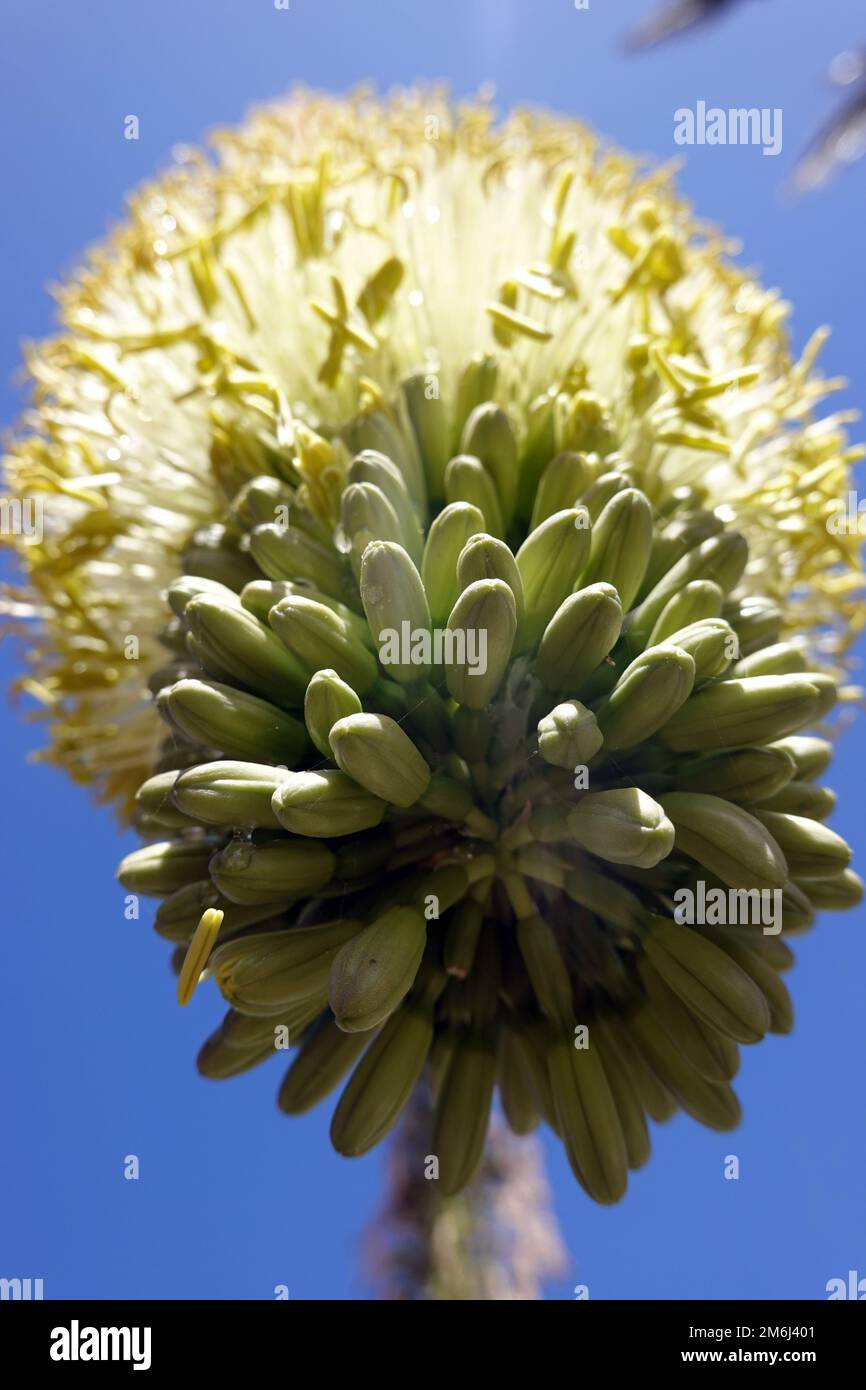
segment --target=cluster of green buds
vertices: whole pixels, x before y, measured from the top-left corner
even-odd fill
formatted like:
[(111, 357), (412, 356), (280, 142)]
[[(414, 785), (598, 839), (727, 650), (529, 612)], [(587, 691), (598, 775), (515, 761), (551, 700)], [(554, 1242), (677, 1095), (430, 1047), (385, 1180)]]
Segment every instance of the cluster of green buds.
[[(793, 960), (786, 938), (810, 927), (816, 910), (849, 908), (863, 892), (844, 842), (823, 824), (835, 798), (815, 781), (829, 764), (830, 744), (813, 733), (837, 703), (837, 679), (817, 669), (748, 570), (749, 546), (699, 484), (665, 487), (648, 468), (613, 449), (557, 452), (549, 431), (519, 436), (495, 395), (496, 361), (472, 359), (447, 400), (414, 374), (328, 438), (298, 426), (293, 443), (249, 452), (259, 470), (223, 467), (224, 519), (192, 538), (183, 575), (168, 587), (167, 663), (150, 682), (169, 733), (159, 767), (137, 792), (137, 826), (150, 842), (124, 859), (118, 875), (128, 891), (160, 897), (155, 930), (176, 945), (184, 1001), (201, 975), (214, 979), (229, 1010), (198, 1056), (205, 1077), (232, 1078), (272, 1056), (284, 1038), (298, 1048), (278, 1095), (284, 1112), (306, 1112), (348, 1077), (332, 1119), (332, 1141), (342, 1155), (362, 1155), (391, 1130), (417, 1084), (431, 1084), (437, 1107), (432, 1145), (445, 1193), (459, 1192), (479, 1165), (495, 1090), (512, 1130), (524, 1135), (544, 1121), (560, 1136), (577, 1179), (596, 1201), (615, 1202), (650, 1153), (648, 1118), (661, 1123), (679, 1109), (719, 1131), (736, 1125), (738, 1046), (791, 1028), (791, 1002), (780, 977)], [(676, 917), (677, 895), (697, 888), (780, 894), (780, 932), (749, 923), (692, 927)]]

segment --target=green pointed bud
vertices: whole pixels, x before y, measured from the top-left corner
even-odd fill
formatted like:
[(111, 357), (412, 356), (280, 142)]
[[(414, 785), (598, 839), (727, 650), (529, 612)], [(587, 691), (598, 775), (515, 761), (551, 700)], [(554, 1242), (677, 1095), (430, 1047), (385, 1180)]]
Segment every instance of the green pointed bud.
[(141, 785), (135, 795), (136, 817), (137, 825), (144, 818), (147, 825), (167, 831), (191, 828), (196, 822), (176, 808), (171, 798), (171, 794), (178, 774), (173, 768), (151, 777)]
[(661, 797), (661, 804), (675, 826), (677, 850), (688, 855), (732, 888), (782, 889), (789, 875), (783, 849), (761, 821), (738, 806), (720, 797), (702, 793), (674, 792)]
[(423, 533), (404, 479), (395, 464), (383, 455), (370, 450), (357, 454), (349, 469), (349, 484), (365, 483), (377, 486), (391, 504), (399, 523), (408, 552), (416, 563), (420, 563), (423, 546)]
[(308, 749), (306, 733), (300, 721), (265, 700), (220, 683), (187, 678), (162, 690), (156, 699), (159, 712), (191, 740), (208, 748), (218, 749), (225, 757), (293, 766)]
[(770, 797), (761, 798), (754, 809), (783, 812), (820, 821), (825, 820), (835, 809), (837, 798), (832, 789), (809, 782), (791, 780), (780, 790)]
[(655, 624), (669, 600), (688, 583), (695, 580), (708, 580), (716, 584), (726, 593), (735, 587), (742, 575), (748, 556), (748, 546), (744, 537), (737, 532), (725, 532), (703, 542), (690, 551), (669, 570), (629, 616), (628, 637), (632, 646), (639, 647), (645, 644)]
[(357, 713), (339, 720), (331, 730), (330, 745), (335, 760), (342, 771), (373, 795), (398, 807), (410, 807), (421, 797), (429, 785), (431, 774), (430, 767), (400, 725), (386, 716), (375, 713)]
[(449, 503), (464, 501), (476, 506), (483, 514), (488, 531), (501, 539), (505, 533), (505, 523), (494, 478), (476, 457), (461, 453), (449, 461), (445, 473), (444, 485), (446, 498)]
[(699, 620), (674, 632), (666, 641), (666, 645), (673, 645), (689, 655), (695, 663), (695, 687), (724, 674), (736, 658), (738, 648), (736, 634), (727, 622), (719, 618)]
[(235, 540), (227, 534), (226, 528), (219, 524), (198, 530), (183, 553), (182, 566), (185, 573), (209, 579), (236, 593), (248, 582), (257, 577), (256, 566), (248, 555), (239, 551)]
[(474, 582), (487, 579), (497, 579), (507, 584), (514, 596), (519, 627), (524, 609), (523, 584), (512, 552), (507, 544), (491, 535), (480, 533), (471, 537), (460, 553), (457, 570), (459, 584), (461, 592)]
[(261, 571), (271, 580), (306, 581), (330, 594), (338, 595), (342, 592), (345, 571), (342, 559), (336, 552), (294, 528), (271, 523), (258, 526), (250, 534), (250, 551)]
[(377, 683), (379, 672), (375, 658), (366, 646), (357, 640), (353, 632), (339, 616), (323, 605), (312, 600), (296, 596), (283, 599), (269, 613), (269, 625), (280, 641), (307, 673), (313, 674), (322, 667), (332, 669), (362, 696)]
[(313, 995), (316, 1003), (314, 1016), (325, 1006), (330, 972), (337, 953), (362, 931), (364, 925), (360, 920), (342, 918), (314, 925), (275, 929), (266, 928), (241, 934), (217, 947), (210, 959), (211, 971), (224, 998), (243, 1014), (255, 1017), (272, 1017)]
[(743, 680), (725, 679), (695, 692), (665, 728), (661, 736), (666, 746), (677, 752), (743, 747), (781, 737), (813, 722), (818, 708), (817, 690), (805, 676), (764, 676)]
[(638, 591), (649, 561), (653, 534), (653, 513), (651, 505), (643, 492), (628, 486), (610, 498), (592, 525), (589, 561), (579, 581), (583, 587), (602, 580), (615, 586), (625, 611), (629, 609)]
[(568, 829), (577, 842), (591, 853), (612, 863), (630, 864), (642, 868), (652, 868), (670, 853), (674, 844), (674, 828), (661, 805), (637, 787), (586, 794), (567, 817)]
[(774, 742), (771, 746), (771, 750), (783, 752), (793, 759), (797, 778), (803, 780), (810, 780), (819, 776), (829, 767), (833, 754), (833, 745), (827, 740), (812, 736), (794, 735)]
[(773, 811), (756, 810), (755, 814), (768, 833), (776, 840), (786, 860), (790, 876), (796, 880), (832, 878), (847, 867), (852, 856), (852, 851), (843, 838), (819, 822), (802, 816)]
[(358, 454), (365, 451), (374, 451), (384, 455), (394, 463), (405, 483), (418, 515), (422, 515), (427, 511), (426, 485), (420, 457), (413, 438), (409, 438), (383, 411), (379, 410), (357, 417), (347, 429), (347, 441), (351, 454)]
[[(816, 905), (801, 886), (789, 879), (784, 888), (782, 894), (782, 929), (787, 934), (801, 933), (810, 929), (814, 924)], [(765, 944), (779, 939), (766, 937)]]
[(191, 652), (214, 676), (232, 678), (253, 692), (283, 707), (301, 704), (307, 680), (306, 670), (285, 648), (272, 631), (242, 607), (228, 605), (207, 595), (201, 594), (189, 601), (185, 615), (189, 628), (188, 645)]
[(486, 531), (485, 519), (479, 509), (471, 504), (459, 502), (447, 505), (433, 521), (429, 529), (422, 564), (422, 578), (430, 609), (432, 622), (435, 627), (442, 627), (446, 622), (459, 592), (457, 569), (460, 554), (471, 536)]
[(701, 510), (673, 516), (656, 534), (649, 565), (638, 596), (642, 601), (672, 568), (697, 546), (724, 531), (724, 523), (715, 513)]
[(644, 915), (644, 909), (639, 898), (621, 882), (607, 876), (587, 861), (566, 875), (564, 891), (572, 901), (594, 913), (605, 921), (611, 922), (625, 931), (631, 932)]
[(182, 838), (147, 845), (128, 854), (121, 862), (116, 873), (117, 880), (131, 892), (149, 896), (164, 896), (208, 877), (208, 862), (220, 840), (199, 838), (189, 839)]
[(364, 790), (339, 769), (324, 769), (320, 771), (293, 772), (281, 783), (272, 800), (273, 809), (281, 825), (294, 834), (327, 839), (355, 833), (378, 826), (387, 810), (387, 804)]
[(633, 488), (633, 480), (625, 473), (615, 470), (610, 470), (597, 477), (584, 492), (580, 499), (580, 504), (584, 506), (589, 514), (593, 528), (608, 504), (621, 492)]
[(350, 559), (356, 579), (360, 572), (361, 555), (369, 543), (377, 539), (394, 541), (406, 547), (407, 537), (394, 508), (380, 487), (369, 483), (352, 483), (343, 492), (341, 506), (341, 527), (350, 548)]
[(294, 839), (278, 839), (266, 844), (256, 845), (248, 841), (232, 842), (213, 857), (210, 867), (211, 878), (221, 894), (232, 902), (241, 905), (281, 902), (305, 897), (323, 889), (332, 879), (335, 866), (334, 856), (329, 848), (314, 840)]
[(431, 651), (431, 616), (421, 576), (406, 550), (398, 544), (388, 541), (372, 541), (363, 553), (360, 572), (360, 591), (369, 630), (388, 676), (404, 685), (427, 679), (432, 672)]
[(512, 426), (504, 410), (489, 400), (476, 406), (466, 421), (461, 438), (460, 453), (476, 457), (494, 480), (504, 525), (508, 526), (513, 515), (517, 492), (518, 475), (517, 460), (517, 443)]
[(546, 762), (553, 766), (573, 770), (579, 765), (588, 763), (601, 748), (604, 740), (594, 713), (575, 699), (557, 705), (538, 722), (538, 739), (539, 751)]
[(422, 913), (412, 908), (395, 907), (381, 915), (338, 952), (331, 969), (329, 987), (329, 1002), (339, 1027), (347, 1032), (366, 1031), (382, 1023), (398, 1006), (413, 984), (421, 962), (426, 942), (427, 924)]
[(162, 901), (157, 909), (154, 920), (154, 929), (162, 938), (179, 943), (189, 943), (198, 926), (202, 915), (208, 909), (222, 911), (224, 917), (219, 931), (223, 937), (242, 928), (262, 921), (281, 911), (283, 904), (277, 901), (261, 904), (239, 906), (222, 897), (210, 879), (190, 884), (176, 891)]
[(839, 697), (838, 688), (834, 679), (828, 674), (811, 671), (807, 673), (808, 680), (816, 690), (817, 704), (816, 719), (821, 720), (834, 709)]
[(735, 675), (739, 679), (754, 676), (798, 674), (807, 671), (809, 663), (802, 649), (793, 643), (784, 642), (768, 646), (738, 660)]
[(814, 908), (818, 910), (847, 910), (859, 905), (864, 895), (864, 882), (853, 870), (846, 869), (834, 876), (820, 879), (802, 879), (799, 885)]
[(566, 965), (551, 927), (541, 916), (534, 912), (517, 920), (517, 943), (540, 1008), (564, 1036), (570, 1035), (573, 1028), (574, 1006), (571, 982)]
[(456, 702), (473, 710), (483, 710), (492, 700), (498, 690), (510, 659), (517, 627), (517, 608), (511, 588), (503, 580), (492, 579), (473, 582), (459, 595), (447, 621), (448, 642), (445, 674), (448, 691)]
[(774, 796), (792, 779), (795, 769), (794, 761), (779, 745), (767, 747), (749, 747), (713, 755), (682, 764), (676, 770), (677, 790), (706, 792), (739, 803), (752, 803)]
[(455, 443), (459, 442), (469, 417), (478, 406), (493, 399), (498, 377), (498, 364), (492, 356), (478, 354), (472, 357), (461, 374), (458, 384), (455, 418)]
[(554, 457), (546, 466), (540, 478), (534, 501), (529, 531), (533, 531), (553, 514), (574, 507), (589, 483), (590, 469), (585, 455), (574, 452), (562, 452)]
[(441, 501), (444, 495), (444, 471), (450, 455), (450, 439), (448, 422), (443, 402), (440, 397), (438, 376), (434, 373), (416, 372), (402, 382), (402, 390), (407, 412), (422, 462), (429, 495), (434, 502)]
[(558, 608), (572, 592), (586, 563), (590, 548), (589, 516), (584, 507), (573, 507), (556, 513), (547, 519), (528, 536), (517, 552), (516, 561), (524, 587), (525, 617), (521, 641), (527, 646), (535, 646)]
[(305, 1038), (284, 1079), (278, 1095), (278, 1107), (286, 1114), (304, 1114), (329, 1095), (355, 1063), (370, 1040), (370, 1034), (347, 1034), (340, 1030), (333, 1019), (329, 1016), (322, 1019), (311, 1034)]
[(284, 598), (301, 597), (320, 603), (340, 617), (356, 638), (374, 651), (374, 646), (367, 624), (363, 617), (343, 603), (304, 581), (256, 581), (245, 586), (240, 596), (242, 605), (267, 626), (270, 611)]
[(295, 524), (295, 512), (301, 509), (296, 506), (296, 491), (274, 476), (263, 474), (247, 482), (233, 498), (230, 511), (232, 517), (245, 532), (266, 523)]
[(537, 654), (536, 669), (539, 676), (551, 690), (578, 689), (597, 669), (614, 646), (620, 634), (623, 618), (622, 606), (616, 591), (610, 584), (599, 583), (577, 591), (564, 600), (545, 628)]
[(697, 580), (689, 583), (666, 603), (651, 633), (648, 645), (654, 645), (669, 638), (672, 634), (703, 620), (718, 618), (721, 614), (723, 595), (721, 588), (713, 582), (705, 580)]
[(181, 812), (207, 825), (236, 827), (241, 829), (280, 828), (280, 823), (271, 809), (271, 798), (283, 779), (288, 775), (287, 771), (258, 763), (223, 760), (199, 765), (182, 771), (176, 778), (172, 792), (173, 803)]
[(183, 618), (188, 604), (192, 598), (199, 594), (207, 594), (227, 604), (239, 603), (238, 595), (224, 584), (196, 575), (183, 575), (176, 578), (166, 591), (166, 598), (174, 614), (179, 618)]
[(326, 669), (314, 673), (307, 688), (304, 704), (304, 715), (309, 735), (319, 752), (327, 758), (331, 758), (330, 731), (339, 719), (362, 712), (362, 704), (355, 691), (332, 670)]
[(616, 751), (634, 747), (648, 739), (668, 722), (690, 695), (695, 679), (695, 663), (689, 655), (673, 644), (667, 643), (646, 650), (626, 668), (612, 692), (597, 710), (597, 718), (607, 751)]
[(781, 611), (772, 599), (762, 596), (751, 596), (729, 601), (723, 606), (722, 615), (732, 626), (738, 635), (741, 657), (747, 656), (777, 641), (781, 627), (782, 617)]
[(483, 1156), (496, 1077), (496, 1053), (491, 1036), (470, 1032), (464, 1036), (449, 1063), (438, 1094), (431, 1148), (439, 1158), (440, 1191), (446, 1198), (459, 1193), (475, 1174)]

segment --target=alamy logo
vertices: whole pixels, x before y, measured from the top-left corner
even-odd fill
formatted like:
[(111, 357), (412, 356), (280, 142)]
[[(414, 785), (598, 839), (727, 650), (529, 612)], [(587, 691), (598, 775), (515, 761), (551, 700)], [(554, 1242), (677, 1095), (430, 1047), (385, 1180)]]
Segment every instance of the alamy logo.
[(51, 1333), (50, 1358), (57, 1361), (132, 1361), (134, 1370), (149, 1370), (151, 1365), (151, 1328), (107, 1327), (80, 1326), (78, 1320), (73, 1319), (69, 1327), (55, 1327)]
[(384, 665), (438, 665), (468, 667), (468, 675), (483, 675), (487, 668), (487, 629), (461, 629), (413, 629), (408, 620), (403, 620), (399, 630), (384, 627), (379, 634), (379, 660)]
[(734, 925), (762, 925), (764, 935), (777, 935), (782, 929), (782, 889), (736, 889), (708, 888), (704, 880), (697, 880), (694, 889), (682, 888), (674, 892), (674, 919), (678, 924), (715, 926)]
[(674, 141), (679, 145), (761, 145), (763, 155), (777, 156), (782, 148), (782, 108), (708, 108), (706, 102), (699, 100), (694, 108), (679, 108), (674, 114)]
[(0, 1278), (0, 1300), (14, 1300), (26, 1301), (43, 1299), (43, 1279)]
[(843, 1300), (851, 1300), (862, 1301), (866, 1300), (866, 1278), (860, 1279), (857, 1270), (849, 1270), (847, 1281), (839, 1277), (830, 1279), (825, 1286), (827, 1294), (828, 1301)]

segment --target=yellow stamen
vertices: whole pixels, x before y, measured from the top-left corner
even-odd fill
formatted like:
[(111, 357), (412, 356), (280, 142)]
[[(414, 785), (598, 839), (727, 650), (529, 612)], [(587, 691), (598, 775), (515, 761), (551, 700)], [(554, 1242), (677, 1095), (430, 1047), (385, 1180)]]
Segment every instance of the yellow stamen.
[(208, 908), (202, 915), (191, 940), (178, 978), (177, 989), (177, 998), (181, 1006), (186, 1006), (192, 997), (205, 967), (223, 920), (224, 914), (222, 910)]

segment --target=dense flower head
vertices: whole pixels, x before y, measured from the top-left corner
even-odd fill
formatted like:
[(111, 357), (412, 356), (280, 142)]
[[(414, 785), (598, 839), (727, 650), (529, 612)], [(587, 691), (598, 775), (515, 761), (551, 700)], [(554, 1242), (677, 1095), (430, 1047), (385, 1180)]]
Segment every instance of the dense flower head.
[[(833, 386), (814, 371), (821, 335), (793, 362), (782, 302), (729, 263), (720, 235), (696, 224), (662, 172), (646, 173), (572, 122), (520, 111), (498, 125), (485, 104), (458, 109), (427, 91), (378, 103), (365, 93), (343, 103), (302, 95), (216, 138), (217, 163), (182, 149), (175, 170), (132, 202), (130, 219), (61, 295), (65, 332), (30, 357), (37, 390), (32, 432), (13, 446), (7, 469), (16, 491), (45, 493), (45, 535), (23, 552), (41, 626), (26, 687), (48, 705), (56, 758), (132, 812), (148, 843), (120, 866), (127, 890), (161, 897), (156, 930), (183, 949), (178, 993), (186, 1000), (206, 966), (231, 1008), (198, 1060), (205, 1076), (230, 1077), (271, 1056), (281, 1036), (301, 1045), (279, 1095), (286, 1112), (307, 1110), (351, 1072), (331, 1125), (340, 1152), (362, 1154), (389, 1130), (425, 1075), (438, 1102), (433, 1143), (444, 1192), (458, 1192), (479, 1165), (494, 1088), (517, 1134), (547, 1120), (561, 1136), (578, 1179), (597, 1201), (615, 1201), (649, 1153), (648, 1125), (681, 1109), (719, 1130), (736, 1125), (738, 1046), (791, 1028), (786, 937), (811, 925), (815, 909), (851, 906), (862, 892), (843, 841), (824, 825), (833, 794), (816, 784), (831, 750), (814, 732), (838, 702), (860, 585), (856, 539), (828, 528), (855, 459), (842, 416), (816, 417), (816, 406)], [(730, 922), (719, 905), (767, 904), (775, 915)], [(683, 904), (717, 905), (698, 930)]]

